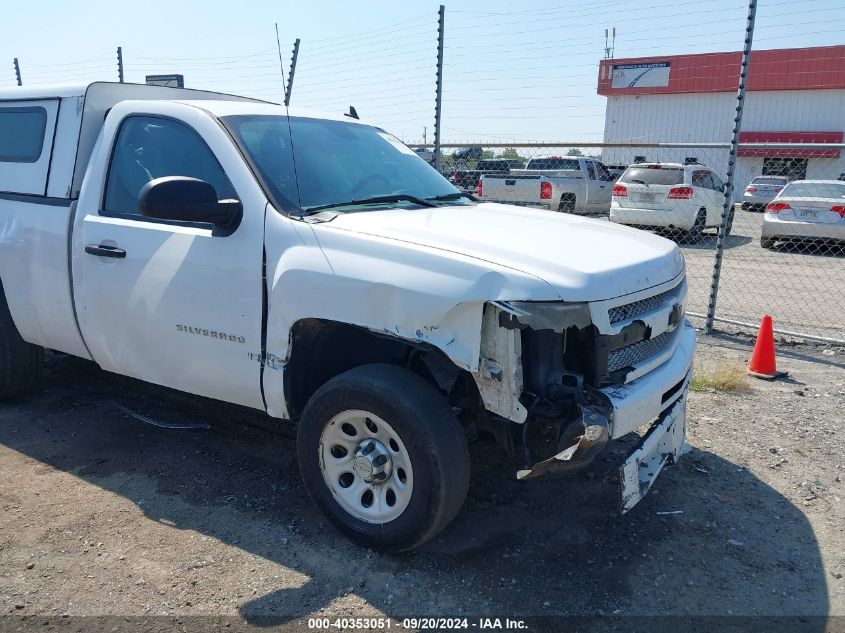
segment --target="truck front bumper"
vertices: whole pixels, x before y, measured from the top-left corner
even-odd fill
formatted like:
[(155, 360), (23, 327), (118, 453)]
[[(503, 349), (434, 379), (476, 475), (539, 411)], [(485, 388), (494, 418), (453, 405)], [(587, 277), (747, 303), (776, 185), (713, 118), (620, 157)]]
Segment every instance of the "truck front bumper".
[(580, 422), (583, 429), (582, 435), (573, 438), (570, 446), (558, 446), (559, 452), (552, 457), (516, 474), (519, 479), (530, 479), (550, 474), (572, 471), (592, 461), (610, 439), (619, 438), (651, 422), (651, 426), (618, 470), (621, 498), (621, 514), (627, 512), (643, 498), (665, 465), (674, 463), (684, 451), (686, 398), (692, 373), (692, 364), (696, 338), (694, 328), (685, 320), (671, 348), (663, 352), (668, 357), (662, 364), (627, 384), (600, 390), (605, 402), (600, 405), (583, 404)]

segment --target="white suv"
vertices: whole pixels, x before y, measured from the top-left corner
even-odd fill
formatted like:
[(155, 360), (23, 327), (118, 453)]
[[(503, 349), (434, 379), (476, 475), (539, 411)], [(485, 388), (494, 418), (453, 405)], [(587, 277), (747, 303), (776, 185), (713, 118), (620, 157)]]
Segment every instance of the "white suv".
[(610, 220), (617, 223), (644, 228), (660, 228), (683, 232), (684, 241), (695, 242), (700, 241), (704, 228), (719, 227), (724, 201), (724, 185), (718, 176), (709, 168), (700, 164), (654, 163), (641, 163), (629, 166), (619, 178), (612, 190)]

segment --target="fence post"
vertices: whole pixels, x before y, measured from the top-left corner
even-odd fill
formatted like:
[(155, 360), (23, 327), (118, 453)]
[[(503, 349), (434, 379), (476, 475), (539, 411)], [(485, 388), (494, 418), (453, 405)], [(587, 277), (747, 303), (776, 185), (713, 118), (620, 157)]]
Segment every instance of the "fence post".
[(19, 61), (15, 56), (14, 61), (14, 66), (17, 84), (18, 86), (22, 86), (22, 82)]
[(441, 131), (442, 97), (443, 61), (444, 45), (445, 5), (440, 5), (439, 9), (438, 30), (437, 66), (436, 81), (435, 123), (434, 128), (434, 167), (438, 172), (441, 168)]
[(293, 49), (291, 63), (288, 80), (285, 90), (285, 98), (284, 102), (285, 106), (289, 106), (292, 91), (292, 87), (294, 78), (300, 43), (300, 38), (296, 38)]
[(117, 56), (118, 78), (120, 83), (124, 83), (124, 72), (122, 51), (122, 47), (118, 45), (117, 50)]
[(726, 237), (733, 220), (733, 197), (735, 168), (746, 90), (746, 82), (755, 22), (757, 0), (749, 0), (744, 44), (741, 63), (736, 103), (736, 111), (729, 154), (727, 180), (725, 187), (722, 217), (718, 232), (708, 309), (705, 325), (705, 330), (708, 335), (712, 332), (715, 316), (717, 297), (720, 280), (721, 268)]

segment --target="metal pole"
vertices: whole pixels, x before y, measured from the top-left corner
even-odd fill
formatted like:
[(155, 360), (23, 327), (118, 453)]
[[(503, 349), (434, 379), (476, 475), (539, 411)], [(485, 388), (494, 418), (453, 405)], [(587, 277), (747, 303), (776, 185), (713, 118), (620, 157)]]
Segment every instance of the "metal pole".
[(435, 119), (434, 130), (434, 166), (436, 170), (440, 171), (441, 167), (441, 131), (442, 97), (443, 63), (444, 43), (445, 5), (440, 5), (439, 9), (438, 28), (438, 38), (437, 61), (436, 85)]
[(124, 83), (124, 72), (122, 52), (122, 47), (118, 46), (117, 49), (117, 56), (118, 78), (120, 83)]
[(728, 230), (732, 223), (733, 205), (732, 201), (734, 185), (735, 167), (739, 142), (746, 91), (746, 81), (751, 51), (755, 20), (757, 0), (749, 0), (744, 44), (737, 92), (736, 107), (728, 165), (727, 180), (725, 187), (722, 217), (718, 232), (714, 264), (705, 330), (708, 335), (712, 332), (715, 314), (724, 248)]
[(288, 80), (285, 91), (285, 100), (284, 102), (285, 106), (289, 106), (294, 78), (300, 42), (300, 38), (297, 38), (294, 43), (294, 47), (292, 52), (292, 56), (290, 70)]
[(22, 86), (22, 81), (21, 77), (20, 66), (18, 58), (14, 58), (14, 66), (17, 84), (18, 86)]

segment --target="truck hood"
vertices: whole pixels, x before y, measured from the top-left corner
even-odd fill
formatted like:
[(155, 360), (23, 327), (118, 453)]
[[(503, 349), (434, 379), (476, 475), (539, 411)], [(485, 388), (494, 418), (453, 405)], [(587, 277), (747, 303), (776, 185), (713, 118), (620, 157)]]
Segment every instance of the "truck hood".
[(594, 219), (529, 208), (491, 203), (418, 209), (399, 209), (341, 214), (319, 228), (347, 231), (405, 242), (459, 254), (522, 272), (544, 280), (566, 301), (594, 301), (608, 299), (643, 290), (676, 278), (684, 269), (683, 257), (673, 242), (646, 232)]

